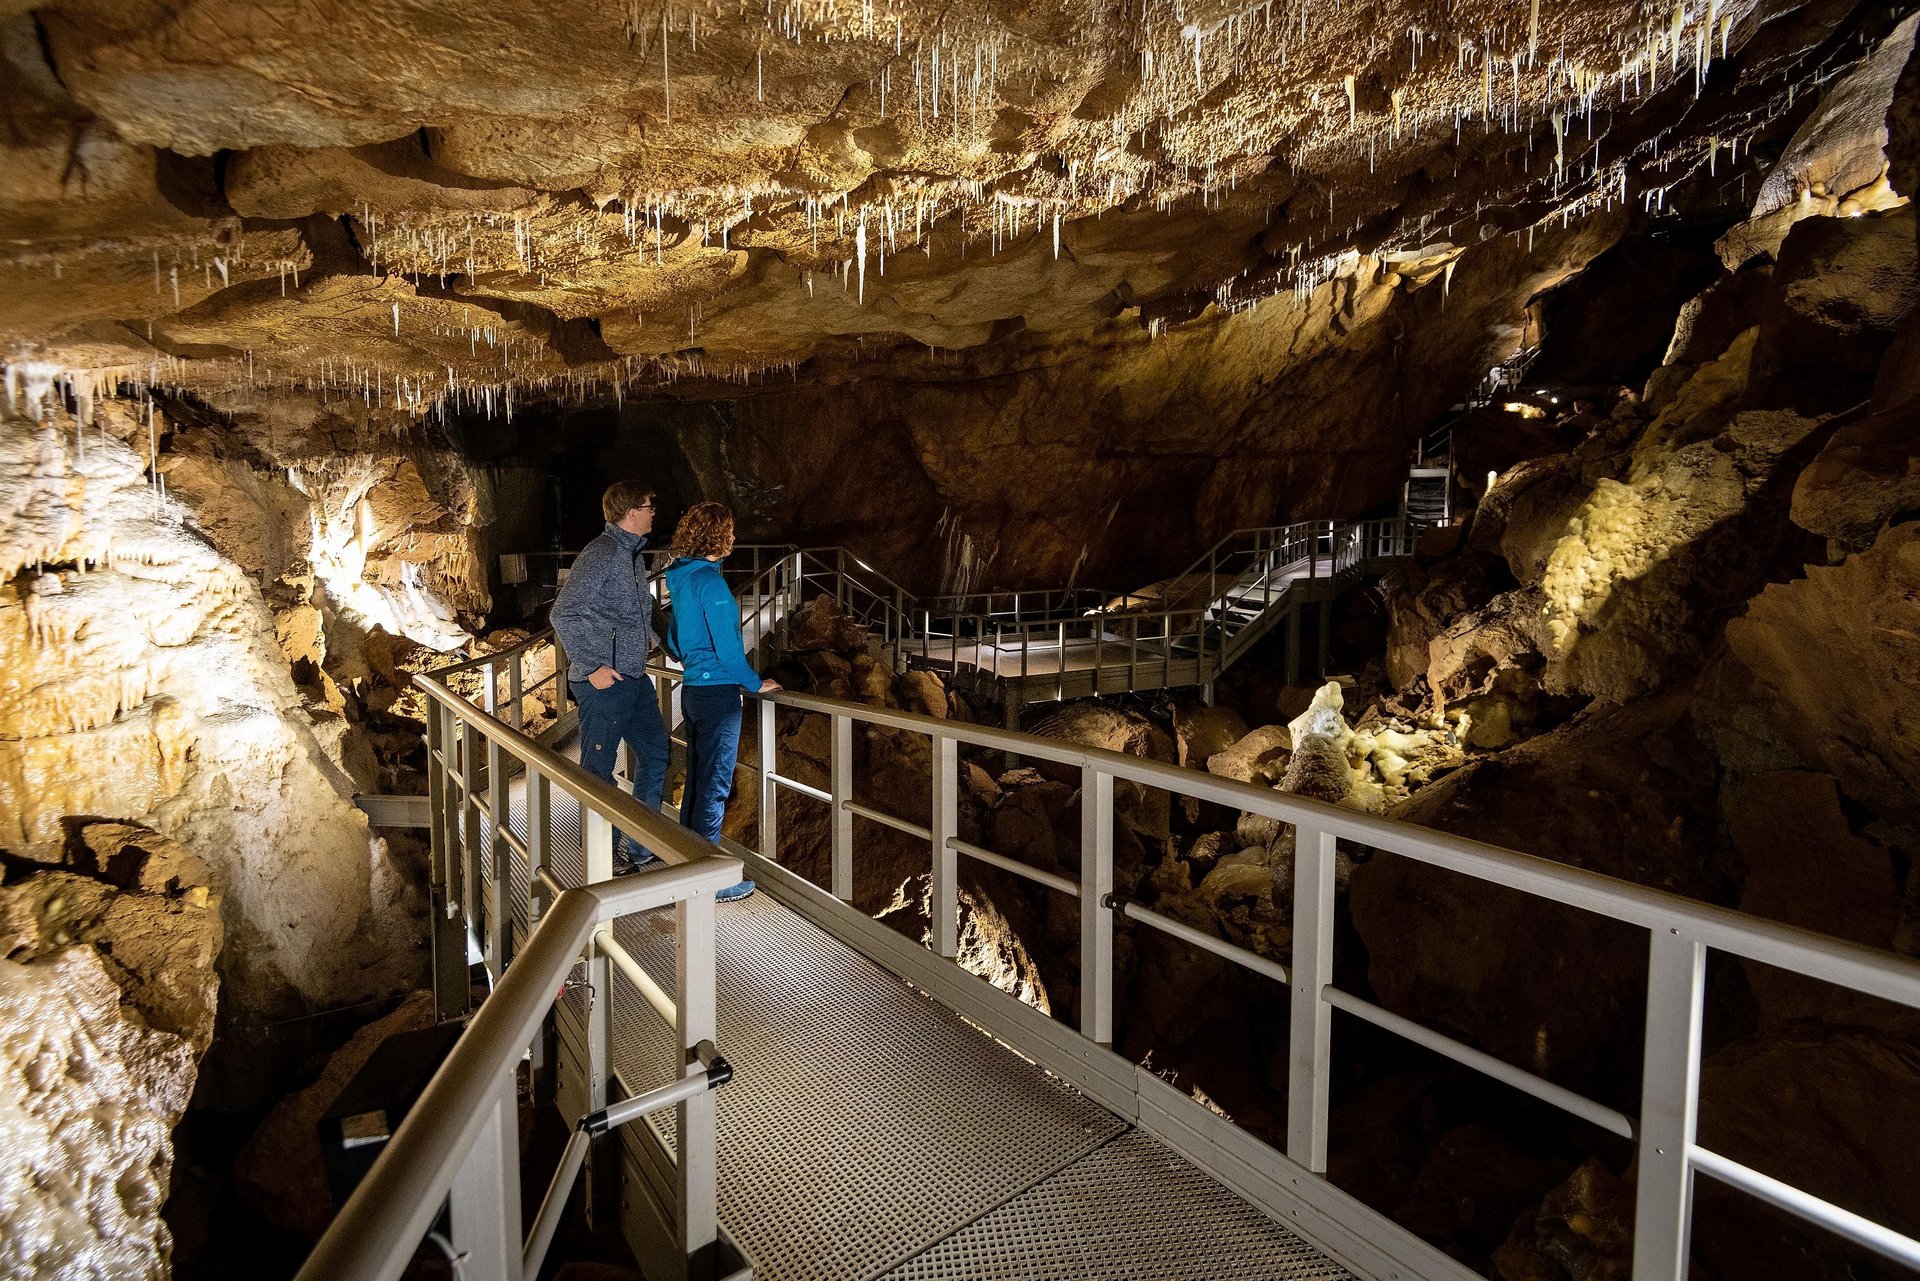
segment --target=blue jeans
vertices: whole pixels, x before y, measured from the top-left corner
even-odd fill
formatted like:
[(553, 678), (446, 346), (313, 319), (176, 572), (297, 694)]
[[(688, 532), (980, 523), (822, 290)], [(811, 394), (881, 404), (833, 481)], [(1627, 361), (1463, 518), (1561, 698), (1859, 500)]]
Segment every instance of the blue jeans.
[(719, 841), (726, 802), (731, 794), (742, 720), (742, 690), (737, 684), (710, 686), (682, 686), (681, 697), (687, 735), (687, 781), (681, 807), (681, 824), (710, 841)]
[[(631, 676), (617, 681), (606, 690), (598, 690), (586, 681), (568, 681), (569, 689), (579, 708), (581, 766), (596, 777), (611, 783), (619, 745), (624, 740), (633, 756), (633, 796), (643, 804), (658, 811), (663, 797), (671, 750), (668, 733), (659, 711), (655, 686), (648, 678)], [(648, 857), (636, 839), (616, 829), (615, 856), (638, 862)]]

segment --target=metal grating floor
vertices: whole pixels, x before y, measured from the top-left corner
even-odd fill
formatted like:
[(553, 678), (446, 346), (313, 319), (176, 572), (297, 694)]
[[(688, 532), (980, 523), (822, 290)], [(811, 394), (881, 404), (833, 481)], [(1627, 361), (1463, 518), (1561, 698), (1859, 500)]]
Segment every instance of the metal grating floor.
[(1149, 1136), (1131, 1130), (888, 1273), (887, 1281), (1032, 1281), (1043, 1278), (1094, 1281), (1324, 1281), (1349, 1278), (1351, 1274)]
[[(763, 894), (720, 912), (719, 1040), (738, 1072), (719, 1097), (720, 1214), (735, 1238), (757, 1262), (756, 1276), (778, 1280), (875, 1278), (1102, 1145), (1125, 1129), (1124, 1123)], [(663, 1028), (635, 993), (616, 1003), (618, 1065), (640, 1089), (664, 1079), (673, 1060)], [(670, 915), (664, 912), (623, 920), (616, 932), (658, 981), (671, 975)]]
[[(1055, 1281), (1164, 1281), (1266, 1278), (1311, 1281), (1348, 1278), (1347, 1271), (1178, 1156), (763, 893), (718, 911), (719, 1043), (737, 1070), (719, 1098), (719, 1216), (767, 1281)], [(615, 973), (615, 1066), (632, 1091), (668, 1080), (676, 1065), (669, 1034), (642, 996)], [(663, 987), (674, 986), (673, 912), (669, 909), (622, 919), (614, 927), (623, 944)], [(556, 790), (552, 800), (555, 874), (574, 882), (583, 874), (578, 805)], [(514, 856), (513, 924), (523, 932), (527, 869)], [(514, 779), (508, 822), (525, 835), (525, 781)], [(664, 1115), (654, 1129), (672, 1146)]]

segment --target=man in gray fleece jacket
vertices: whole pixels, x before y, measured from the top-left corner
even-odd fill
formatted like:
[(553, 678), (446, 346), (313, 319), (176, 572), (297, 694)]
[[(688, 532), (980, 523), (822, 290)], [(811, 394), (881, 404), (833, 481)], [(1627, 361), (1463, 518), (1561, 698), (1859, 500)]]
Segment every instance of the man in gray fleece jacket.
[[(626, 741), (633, 758), (633, 795), (655, 811), (661, 805), (670, 758), (670, 742), (645, 665), (655, 641), (651, 626), (653, 606), (643, 550), (655, 518), (654, 492), (636, 480), (610, 485), (601, 499), (606, 527), (576, 558), (551, 610), (550, 620), (568, 660), (566, 679), (578, 707), (582, 767), (611, 783), (619, 743)], [(615, 833), (615, 873), (620, 874), (654, 861), (655, 856), (624, 832)]]

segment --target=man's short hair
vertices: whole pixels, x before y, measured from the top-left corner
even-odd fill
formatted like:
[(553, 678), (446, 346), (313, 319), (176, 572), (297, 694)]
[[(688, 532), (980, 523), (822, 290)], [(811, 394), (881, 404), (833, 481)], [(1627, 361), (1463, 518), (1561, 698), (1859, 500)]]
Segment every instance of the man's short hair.
[(604, 492), (602, 501), (603, 515), (608, 523), (619, 523), (630, 510), (644, 506), (655, 497), (655, 491), (638, 480), (622, 480), (608, 487)]

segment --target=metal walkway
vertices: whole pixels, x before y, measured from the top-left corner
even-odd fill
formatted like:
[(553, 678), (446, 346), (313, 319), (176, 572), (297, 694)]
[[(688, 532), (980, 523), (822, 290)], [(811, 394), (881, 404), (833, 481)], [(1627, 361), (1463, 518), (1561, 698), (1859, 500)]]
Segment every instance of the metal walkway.
[[(1759, 964), (1920, 1010), (1920, 962), (1491, 846), (1160, 762), (962, 722), (784, 691), (757, 700), (757, 847), (705, 843), (520, 730), (520, 695), (554, 678), (528, 676), (541, 637), (418, 680), (427, 694), (436, 1003), (471, 1023), (303, 1268), (300, 1281), (398, 1281), (419, 1251), (437, 1247), (474, 1281), (536, 1278), (582, 1168), (656, 1281), (749, 1281), (753, 1278), (1358, 1277), (1373, 1281), (1474, 1281), (1462, 1264), (1328, 1182), (1335, 1009), (1632, 1145), (1634, 1281), (1683, 1281), (1690, 1264), (1694, 1181), (1704, 1177), (1908, 1267), (1920, 1266), (1920, 1241), (1791, 1182), (1798, 1168), (1762, 1172), (1713, 1147), (1698, 1128), (1708, 964)], [(1409, 859), (1560, 910), (1586, 911), (1643, 934), (1648, 951), (1641, 1090), (1635, 1114), (1585, 1096), (1335, 983), (1337, 855), (1342, 842)], [(1285, 1147), (1268, 1144), (1131, 1059), (1113, 1053), (1117, 925), (1176, 938), (1288, 989)], [(1124, 782), (1290, 824), (1294, 839), (1293, 937), (1285, 957), (1269, 956), (1115, 895), (1115, 789)], [(1071, 899), (1080, 923), (1078, 1014), (1070, 1023), (1025, 1005), (962, 968), (960, 860), (983, 861)], [(1027, 757), (1080, 773), (1080, 857), (1075, 874), (1035, 867), (965, 839), (958, 824), (961, 748)], [(920, 837), (930, 847), (929, 940), (905, 937), (854, 907), (855, 817)], [(528, 1049), (550, 1048), (560, 1114), (580, 1120), (528, 1230), (521, 1232), (518, 1083)], [(860, 726), (926, 736), (929, 822), (924, 826), (857, 802), (853, 735)], [(802, 879), (780, 860), (781, 795), (830, 814), (826, 885)], [(832, 754), (824, 787), (778, 772), (779, 717), (793, 713), (823, 717)], [(614, 828), (640, 833), (664, 860), (632, 877), (613, 876)], [(716, 904), (745, 869), (768, 893), (745, 904)], [(495, 985), (474, 1011), (468, 961), (477, 953)]]
[[(1358, 522), (1314, 521), (1236, 531), (1210, 548), (1184, 571), (1151, 590), (1117, 593), (1091, 588), (916, 597), (842, 547), (802, 549), (786, 545), (740, 545), (723, 570), (741, 605), (744, 646), (751, 662), (769, 664), (786, 648), (789, 621), (809, 600), (827, 596), (867, 631), (880, 652), (896, 669), (924, 667), (1001, 705), (1009, 726), (1026, 704), (1114, 693), (1206, 686), (1268, 634), (1284, 628), (1283, 665), (1288, 683), (1298, 680), (1303, 664), (1302, 619), (1316, 606), (1318, 671), (1325, 672), (1330, 603), (1345, 585), (1411, 555), (1421, 525), (1404, 517)], [(529, 555), (502, 557), (509, 583), (526, 581)]]
[[(768, 1281), (1109, 1278), (1306, 1281), (1349, 1277), (1348, 1271), (1164, 1146), (783, 905), (770, 890), (718, 912), (717, 966), (719, 1040), (741, 1070), (718, 1097), (720, 1221)], [(629, 1095), (675, 1072), (673, 1037), (630, 981), (615, 969), (613, 1067)], [(665, 909), (619, 919), (614, 936), (653, 978), (668, 984), (675, 966), (674, 916)], [(552, 865), (567, 878), (584, 872), (578, 802), (556, 794), (551, 807)], [(561, 1036), (583, 1045), (582, 1001), (572, 996), (559, 1005)], [(524, 777), (511, 784), (513, 829), (525, 839)], [(672, 1147), (671, 1112), (649, 1118), (658, 1139)], [(524, 889), (525, 864), (515, 857), (512, 879)]]

